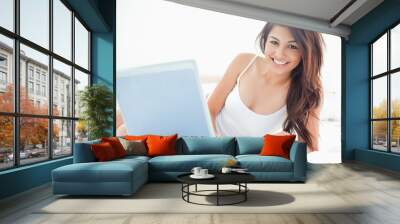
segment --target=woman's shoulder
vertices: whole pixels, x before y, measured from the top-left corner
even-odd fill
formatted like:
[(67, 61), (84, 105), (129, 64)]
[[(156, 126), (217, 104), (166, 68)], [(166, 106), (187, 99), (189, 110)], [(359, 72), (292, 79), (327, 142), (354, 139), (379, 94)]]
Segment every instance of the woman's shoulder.
[(237, 71), (242, 71), (256, 56), (256, 54), (252, 53), (240, 53), (236, 55), (236, 56), (233, 60), (231, 64), (232, 67)]
[(240, 74), (246, 67), (256, 55), (251, 53), (240, 53), (235, 56), (235, 57), (228, 67), (228, 68), (224, 76), (224, 82), (232, 83), (233, 86), (234, 82), (235, 84), (237, 79)]
[(252, 53), (242, 52), (244, 53), (240, 53), (234, 58), (239, 62), (241, 62), (245, 64), (250, 62), (251, 60), (257, 56), (256, 54)]

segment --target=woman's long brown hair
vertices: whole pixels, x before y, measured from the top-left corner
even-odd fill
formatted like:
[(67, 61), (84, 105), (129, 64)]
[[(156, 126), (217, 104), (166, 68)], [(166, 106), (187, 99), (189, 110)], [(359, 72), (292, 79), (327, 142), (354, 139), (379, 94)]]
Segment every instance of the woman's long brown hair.
[[(310, 131), (307, 128), (307, 123), (310, 116), (317, 116), (311, 112), (320, 105), (322, 100), (322, 87), (320, 77), (320, 71), (323, 61), (323, 40), (321, 34), (317, 32), (310, 31), (289, 27), (287, 27), (290, 31), (298, 45), (302, 55), (302, 59), (298, 66), (292, 71), (290, 87), (288, 93), (286, 101), (287, 111), (288, 115), (283, 125), (283, 130), (292, 134), (294, 130), (309, 146), (312, 146), (312, 140)], [(267, 38), (270, 32), (275, 25), (268, 22), (258, 36), (257, 39), (262, 52), (265, 52), (265, 46)]]

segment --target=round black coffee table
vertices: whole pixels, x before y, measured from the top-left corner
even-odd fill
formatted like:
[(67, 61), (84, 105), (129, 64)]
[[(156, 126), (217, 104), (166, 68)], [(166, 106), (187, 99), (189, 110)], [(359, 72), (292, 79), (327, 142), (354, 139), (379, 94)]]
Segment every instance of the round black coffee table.
[[(211, 179), (194, 179), (190, 177), (191, 173), (186, 174), (178, 175), (177, 180), (183, 184), (181, 189), (182, 193), (182, 199), (187, 202), (190, 203), (202, 205), (217, 205), (217, 206), (238, 204), (247, 200), (247, 193), (249, 190), (246, 184), (255, 180), (255, 178), (253, 175), (246, 173), (230, 173), (226, 174), (218, 173), (213, 174), (215, 177)], [(207, 204), (197, 203), (189, 200), (191, 195), (193, 196), (216, 197), (216, 204)], [(228, 197), (231, 196), (241, 196), (240, 200), (229, 203), (220, 203), (221, 197)], [(216, 190), (198, 190), (196, 185), (216, 185)], [(226, 190), (220, 189), (220, 185), (234, 185), (238, 186), (238, 190)], [(195, 191), (190, 191), (190, 186), (195, 185)], [(215, 192), (215, 194), (206, 194), (204, 193)]]

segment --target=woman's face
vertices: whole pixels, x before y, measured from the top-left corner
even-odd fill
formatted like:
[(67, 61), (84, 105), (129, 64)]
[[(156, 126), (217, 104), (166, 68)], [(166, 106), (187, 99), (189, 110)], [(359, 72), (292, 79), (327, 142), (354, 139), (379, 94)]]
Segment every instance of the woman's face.
[(274, 72), (276, 74), (284, 74), (291, 73), (292, 69), (293, 71), (301, 61), (301, 57), (302, 55), (299, 49), (299, 44), (295, 40), (290, 31), (287, 27), (281, 26), (274, 26), (268, 35), (265, 46), (265, 52), (264, 52), (267, 63)]

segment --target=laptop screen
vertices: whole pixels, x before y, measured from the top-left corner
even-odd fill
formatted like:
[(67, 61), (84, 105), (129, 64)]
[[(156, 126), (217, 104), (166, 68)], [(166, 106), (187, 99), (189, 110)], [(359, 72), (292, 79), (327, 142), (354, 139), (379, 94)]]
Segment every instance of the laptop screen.
[(117, 93), (119, 105), (128, 133), (133, 135), (152, 134), (167, 135), (177, 133), (181, 136), (214, 136), (210, 118), (200, 84), (196, 65), (194, 61), (180, 61), (135, 68), (129, 69), (119, 72)]

